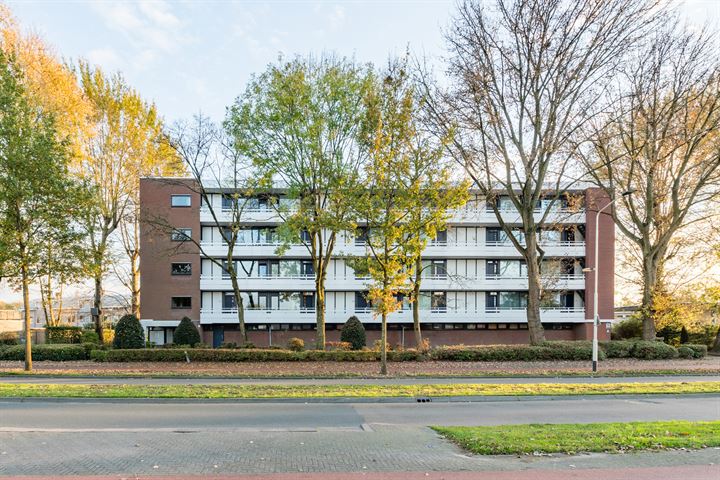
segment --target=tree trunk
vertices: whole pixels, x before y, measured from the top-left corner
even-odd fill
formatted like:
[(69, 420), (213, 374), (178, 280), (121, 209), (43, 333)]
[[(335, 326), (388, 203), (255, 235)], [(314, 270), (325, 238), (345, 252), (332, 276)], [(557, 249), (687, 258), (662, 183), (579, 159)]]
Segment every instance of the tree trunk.
[(238, 317), (239, 327), (240, 334), (244, 342), (247, 343), (248, 339), (244, 316), (244, 302), (241, 296), (237, 279), (237, 273), (235, 272), (233, 266), (233, 273), (231, 276), (231, 282), (233, 289), (235, 297), (237, 313)]
[(381, 351), (380, 349), (381, 356), (380, 360), (381, 362), (380, 375), (387, 375), (387, 315), (384, 311), (381, 316)]
[(102, 274), (97, 272), (94, 278), (94, 293), (93, 308), (96, 308), (97, 315), (94, 316), (96, 333), (97, 333), (100, 341), (101, 345), (105, 343), (105, 340), (103, 335), (102, 314), (101, 308), (102, 306)]
[(528, 288), (527, 311), (526, 315), (528, 326), (530, 345), (538, 345), (545, 341), (544, 331), (541, 320), (540, 309), (540, 301), (542, 293), (540, 269), (538, 263), (538, 253), (536, 247), (537, 240), (534, 232), (526, 235), (526, 241), (527, 251), (526, 258), (528, 278)]
[(655, 320), (655, 310), (654, 303), (657, 286), (657, 266), (651, 254), (644, 254), (643, 263), (643, 293), (641, 309), (642, 315), (642, 336), (643, 340), (654, 341), (656, 337)]
[(131, 313), (139, 319), (140, 317), (140, 281), (139, 258), (139, 253), (136, 249), (132, 254), (130, 264), (131, 262), (130, 268), (131, 304)]
[(413, 301), (412, 306), (413, 324), (416, 346), (419, 352), (423, 347), (422, 330), (421, 332), (419, 305), (420, 293), (422, 274), (422, 260), (420, 256), (417, 257), (415, 271), (415, 277), (413, 287)]
[(325, 332), (325, 289), (324, 285), (325, 275), (321, 273), (316, 279), (316, 349), (321, 350), (325, 350), (326, 337)]
[(32, 371), (32, 342), (31, 319), (30, 310), (29, 287), (29, 283), (27, 266), (23, 265), (21, 268), (22, 282), (22, 288), (24, 312), (25, 349), (25, 356), (24, 369), (28, 372)]

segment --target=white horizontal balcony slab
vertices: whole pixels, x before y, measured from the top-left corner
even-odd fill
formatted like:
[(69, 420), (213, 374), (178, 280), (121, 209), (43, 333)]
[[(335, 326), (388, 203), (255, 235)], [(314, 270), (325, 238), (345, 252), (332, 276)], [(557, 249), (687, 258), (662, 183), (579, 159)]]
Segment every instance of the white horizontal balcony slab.
[[(458, 209), (452, 211), (449, 219), (449, 224), (469, 224), (483, 226), (499, 224), (496, 214), (491, 210), (467, 208), (468, 209)], [(586, 215), (584, 210), (566, 210), (561, 209), (550, 211), (544, 221), (545, 224), (584, 224), (586, 220)], [(516, 225), (521, 225), (522, 221), (519, 213), (514, 209), (500, 211), (503, 222)], [(534, 217), (536, 224), (542, 221), (543, 213), (540, 209), (534, 212)]]
[[(239, 244), (234, 245), (234, 255), (237, 257), (243, 257), (254, 258), (258, 257), (265, 258), (271, 258), (277, 256), (276, 250), (282, 245), (277, 243)], [(200, 245), (205, 256), (210, 257), (223, 257), (227, 256), (228, 246), (225, 242), (201, 242)], [(305, 258), (310, 256), (307, 248), (303, 245), (291, 245), (285, 251), (283, 256), (289, 258), (294, 257)]]
[[(520, 254), (513, 244), (508, 242), (496, 243), (471, 243), (449, 242), (447, 243), (433, 243), (428, 245), (422, 255), (426, 258), (460, 259), (481, 258), (521, 258)], [(585, 241), (580, 241), (568, 242), (540, 243), (547, 257), (585, 257)], [(274, 257), (281, 243), (264, 243), (262, 244), (236, 244), (234, 248), (234, 256), (239, 257)], [(348, 243), (336, 246), (334, 256), (364, 256), (368, 254), (368, 248), (363, 244)], [(204, 255), (214, 257), (223, 257), (227, 255), (227, 244), (223, 242), (200, 242)], [(288, 258), (309, 258), (308, 248), (303, 245), (293, 244), (288, 247), (282, 256)]]
[[(527, 277), (473, 277), (454, 275), (446, 276), (427, 276), (422, 279), (421, 287), (423, 291), (439, 290), (444, 291), (463, 290), (476, 291), (491, 290), (527, 290), (528, 286)], [(315, 290), (314, 276), (285, 276), (247, 277), (238, 279), (239, 288), (244, 291), (268, 290), (273, 291), (311, 291)], [(359, 291), (366, 290), (371, 280), (367, 277), (341, 276), (328, 275), (326, 282), (326, 291)], [(564, 275), (556, 277), (547, 277), (542, 280), (545, 288), (561, 290), (585, 290), (585, 280), (583, 275)], [(202, 275), (200, 279), (200, 289), (204, 291), (232, 291), (232, 284), (229, 277)]]
[[(267, 290), (278, 291), (307, 291), (315, 289), (314, 275), (299, 275), (297, 276), (266, 276), (262, 277), (256, 276), (250, 277), (238, 278), (238, 287), (243, 291)], [(232, 283), (230, 277), (201, 275), (200, 280), (200, 290), (205, 291), (227, 291), (232, 290)]]
[[(242, 211), (242, 222), (263, 224), (264, 223), (280, 223), (282, 220), (277, 211), (270, 209), (250, 209)], [(217, 222), (227, 224), (233, 221), (231, 210), (221, 209), (216, 208), (214, 211)], [(210, 209), (206, 207), (200, 207), (200, 220), (201, 224), (215, 224), (216, 220), (213, 215)]]
[[(526, 309), (501, 309), (494, 311), (421, 310), (420, 315), (422, 323), (526, 323)], [(305, 310), (268, 310), (246, 309), (244, 313), (245, 322), (249, 324), (278, 323), (294, 324), (315, 322), (315, 311), (311, 309)], [(581, 323), (586, 321), (584, 308), (553, 308), (541, 310), (541, 318), (543, 322), (568, 323)], [(368, 310), (327, 310), (326, 315), (326, 322), (339, 324), (343, 323), (351, 316), (356, 316), (364, 323), (380, 323), (381, 319)], [(202, 309), (200, 315), (201, 324), (214, 324), (218, 323), (233, 324), (238, 324), (237, 310), (233, 309), (216, 310)], [(389, 322), (412, 324), (412, 313), (409, 309), (391, 313), (388, 318)]]

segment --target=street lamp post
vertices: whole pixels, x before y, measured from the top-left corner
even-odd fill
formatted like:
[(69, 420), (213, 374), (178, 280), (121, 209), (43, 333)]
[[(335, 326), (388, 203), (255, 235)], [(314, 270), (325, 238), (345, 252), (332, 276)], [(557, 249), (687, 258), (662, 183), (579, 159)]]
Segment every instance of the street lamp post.
[[(593, 312), (594, 310), (593, 329), (592, 354), (592, 372), (597, 373), (598, 355), (598, 328), (600, 320), (598, 308), (598, 277), (599, 237), (599, 222), (600, 214), (606, 209), (615, 203), (618, 198), (614, 198), (603, 207), (596, 212), (594, 255), (594, 264), (593, 268), (582, 269), (585, 273), (593, 271), (594, 275)], [(636, 190), (629, 190), (622, 193), (622, 198), (631, 195)]]

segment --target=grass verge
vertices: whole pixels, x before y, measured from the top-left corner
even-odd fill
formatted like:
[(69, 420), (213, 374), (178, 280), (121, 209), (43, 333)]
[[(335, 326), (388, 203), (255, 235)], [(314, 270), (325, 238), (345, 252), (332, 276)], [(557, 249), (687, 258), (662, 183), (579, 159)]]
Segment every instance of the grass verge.
[(720, 393), (720, 382), (660, 382), (654, 383), (561, 384), (546, 383), (540, 384), (442, 384), (420, 385), (209, 385), (143, 385), (55, 384), (0, 384), (0, 397), (11, 398), (44, 397), (98, 398), (231, 398), (244, 399), (261, 398), (355, 398), (410, 397), (479, 396), (577, 395), (638, 394), (675, 394)]
[(695, 449), (720, 446), (720, 421), (704, 422), (674, 421), (655, 422), (607, 423), (577, 424), (537, 424), (470, 427), (431, 427), (437, 432), (463, 448), (475, 454), (512, 454), (557, 453), (575, 454), (581, 452), (605, 452), (616, 453), (632, 451), (674, 449), (680, 448)]
[(594, 374), (588, 371), (566, 370), (556, 370), (532, 372), (509, 372), (487, 371), (448, 373), (421, 372), (417, 373), (402, 372), (388, 375), (345, 372), (337, 373), (319, 373), (315, 374), (289, 373), (253, 374), (231, 373), (162, 371), (144, 372), (125, 372), (121, 370), (99, 371), (92, 370), (62, 371), (40, 371), (26, 372), (21, 369), (15, 370), (0, 370), (0, 377), (67, 378), (88, 377), (117, 378), (185, 378), (190, 379), (197, 378), (220, 379), (364, 379), (387, 378), (479, 378), (548, 378), (577, 377), (581, 378), (600, 377), (614, 378), (662, 376), (715, 376), (720, 375), (720, 369), (693, 369), (689, 370), (675, 369), (633, 370), (611, 370), (601, 371)]

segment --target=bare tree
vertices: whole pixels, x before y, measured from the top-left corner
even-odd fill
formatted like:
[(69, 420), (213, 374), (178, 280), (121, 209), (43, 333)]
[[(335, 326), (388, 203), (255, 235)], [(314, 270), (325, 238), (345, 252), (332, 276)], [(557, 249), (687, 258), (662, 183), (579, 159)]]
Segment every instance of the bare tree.
[(683, 233), (719, 214), (716, 203), (720, 196), (720, 57), (717, 52), (716, 37), (705, 32), (692, 32), (682, 27), (676, 18), (671, 17), (648, 38), (642, 47), (617, 73), (617, 84), (611, 93), (615, 100), (611, 111), (590, 124), (592, 128), (591, 145), (587, 157), (596, 182), (608, 192), (635, 190), (636, 194), (620, 199), (620, 207), (613, 212), (614, 222), (635, 248), (634, 257), (642, 286), (643, 339), (655, 339), (655, 299), (666, 287), (664, 280), (668, 265), (673, 259), (692, 254), (694, 241), (683, 237)]
[[(223, 257), (219, 258), (208, 252), (199, 238), (185, 237), (183, 242), (174, 248), (175, 254), (183, 249), (183, 243), (187, 243), (197, 248), (202, 255), (218, 266), (230, 280), (234, 296), (240, 333), (244, 341), (248, 341), (245, 323), (245, 306), (238, 280), (241, 276), (241, 269), (245, 276), (251, 275), (253, 269), (247, 269), (244, 263), (235, 261), (235, 248), (239, 241), (244, 229), (250, 225), (246, 218), (252, 197), (256, 192), (257, 182), (252, 174), (251, 163), (245, 160), (233, 143), (232, 138), (226, 135), (208, 118), (198, 114), (191, 122), (179, 122), (175, 124), (168, 138), (168, 142), (185, 165), (193, 182), (184, 181), (182, 185), (200, 196), (203, 207), (212, 219), (212, 225), (218, 232), (227, 249)], [(168, 234), (181, 234), (174, 226), (169, 224), (165, 218), (155, 217), (144, 212), (144, 221), (151, 226)], [(213, 196), (220, 193), (223, 197), (222, 205), (218, 205)], [(179, 180), (168, 178), (165, 182), (172, 183)]]
[[(496, 0), (491, 8), (486, 3), (467, 0), (459, 5), (458, 13), (446, 35), (450, 54), (447, 63), (448, 89), (433, 87), (427, 75), (421, 75), (421, 81), (428, 90), (428, 113), (439, 135), (455, 130), (449, 151), (466, 170), (487, 200), (507, 237), (528, 264), (528, 297), (527, 318), (531, 344), (541, 343), (545, 338), (540, 317), (542, 290), (540, 266), (545, 253), (537, 234), (551, 224), (554, 207), (582, 174), (576, 154), (569, 141), (578, 134), (579, 127), (599, 109), (598, 99), (608, 75), (617, 65), (624, 53), (647, 29), (653, 18), (651, 13), (658, 0)], [(496, 199), (501, 194), (507, 196), (513, 208), (519, 213), (522, 238), (516, 237), (517, 229), (505, 221)], [(543, 199), (542, 210), (536, 212)]]

